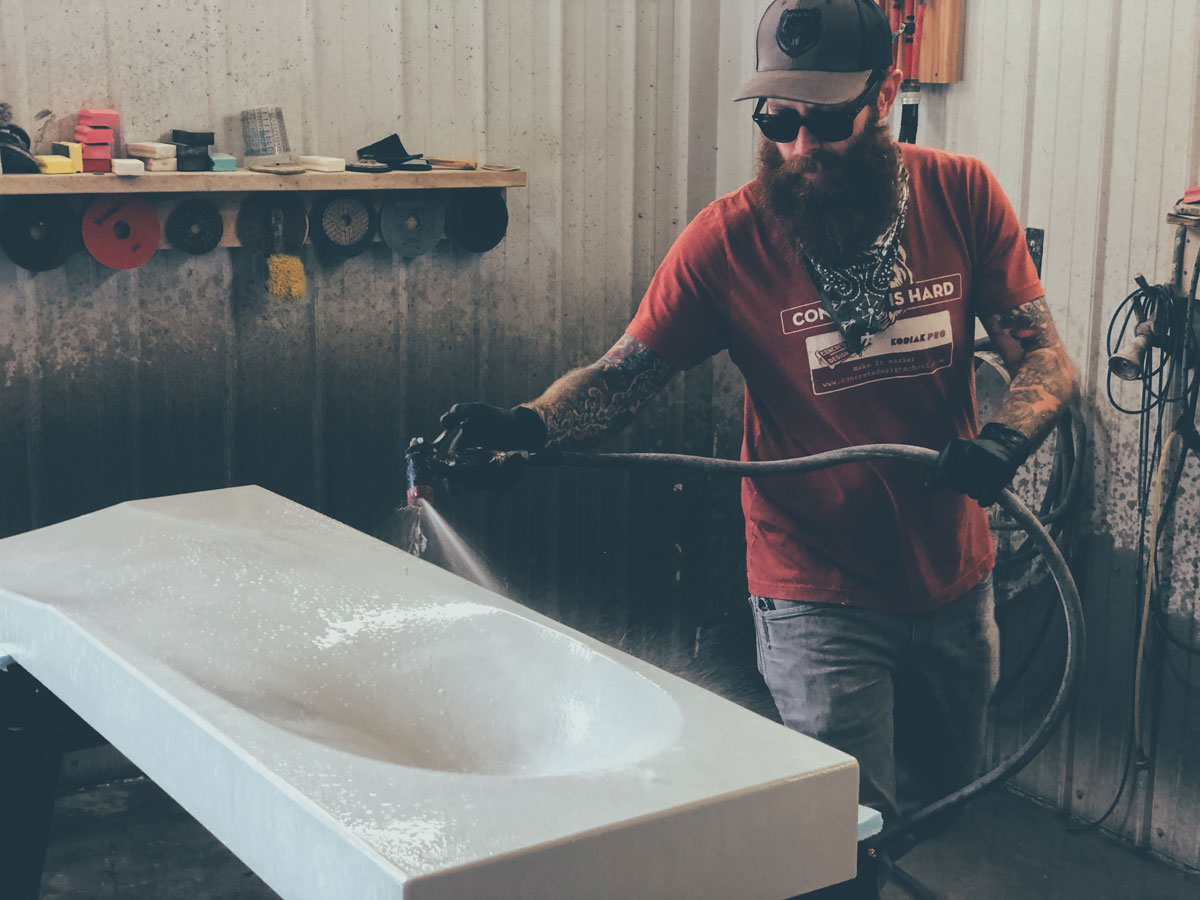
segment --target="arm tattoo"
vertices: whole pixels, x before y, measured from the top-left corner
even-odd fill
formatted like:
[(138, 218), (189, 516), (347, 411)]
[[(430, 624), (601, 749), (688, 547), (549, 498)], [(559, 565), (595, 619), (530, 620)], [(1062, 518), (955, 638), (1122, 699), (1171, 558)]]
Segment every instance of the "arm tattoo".
[(547, 428), (547, 447), (553, 447), (598, 441), (624, 427), (643, 404), (669, 382), (676, 370), (659, 355), (629, 334), (624, 334), (604, 356), (591, 365), (568, 373), (558, 380), (540, 397), (529, 405), (540, 414)]
[(1044, 438), (1070, 401), (1078, 395), (1078, 375), (1058, 336), (1043, 297), (984, 320), (985, 326), (1004, 359), (1013, 379), (994, 419), (1025, 434), (1035, 445)]
[[(1008, 340), (1003, 342), (993, 333), (993, 337), (1001, 346), (1002, 352), (1007, 349), (1002, 344), (1009, 343), (1017, 345), (1025, 353), (1038, 349), (1047, 349), (1058, 343), (1058, 337), (1044, 299), (1039, 298), (1009, 310), (991, 318), (994, 324), (987, 323), (989, 332), (1001, 331)], [(1009, 359), (1009, 353), (1003, 352), (1005, 359)]]

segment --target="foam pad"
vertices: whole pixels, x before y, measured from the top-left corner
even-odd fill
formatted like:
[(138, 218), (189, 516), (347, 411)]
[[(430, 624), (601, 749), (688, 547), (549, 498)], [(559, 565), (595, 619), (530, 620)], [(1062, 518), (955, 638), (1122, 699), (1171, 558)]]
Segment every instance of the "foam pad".
[(231, 155), (223, 153), (210, 153), (212, 171), (219, 172), (231, 172), (236, 170), (237, 166), (235, 157)]
[(146, 159), (153, 159), (174, 158), (176, 154), (176, 148), (175, 144), (156, 142), (135, 142), (126, 144), (127, 153), (131, 156)]
[(76, 125), (74, 132), (75, 140), (84, 143), (103, 143), (112, 144), (114, 141), (114, 132), (112, 128), (96, 126)]
[(96, 126), (114, 128), (119, 126), (119, 116), (116, 110), (108, 109), (97, 109), (85, 108), (80, 111), (78, 123), (85, 126)]
[(69, 158), (72, 164), (72, 170), (75, 172), (83, 172), (83, 166), (82, 145), (77, 142), (69, 141), (71, 142), (56, 142), (52, 143), (52, 154), (63, 156)]
[(95, 160), (107, 160), (111, 159), (112, 151), (112, 145), (108, 144), (81, 144), (82, 152), (82, 157), (85, 161), (90, 159)]
[(83, 171), (92, 173), (101, 172), (111, 172), (111, 159), (83, 159)]
[(203, 146), (175, 142), (175, 157), (180, 160), (187, 158), (192, 159), (209, 158), (209, 151), (207, 145)]
[(35, 156), (40, 172), (44, 174), (72, 174), (76, 171), (73, 166), (71, 159), (68, 157), (55, 154), (39, 155)]
[(177, 160), (173, 158), (152, 158), (144, 160), (145, 171), (150, 172), (154, 172), (177, 171)]
[(340, 172), (346, 170), (346, 162), (344, 158), (311, 155), (311, 156), (299, 156), (298, 164), (306, 169), (323, 172)]
[(172, 142), (190, 146), (197, 146), (206, 148), (210, 146), (214, 143), (214, 132), (191, 132), (177, 129), (173, 129), (172, 134)]
[(145, 165), (143, 161), (139, 159), (111, 159), (112, 168), (112, 172), (117, 175), (126, 176), (135, 176), (142, 175), (145, 171)]

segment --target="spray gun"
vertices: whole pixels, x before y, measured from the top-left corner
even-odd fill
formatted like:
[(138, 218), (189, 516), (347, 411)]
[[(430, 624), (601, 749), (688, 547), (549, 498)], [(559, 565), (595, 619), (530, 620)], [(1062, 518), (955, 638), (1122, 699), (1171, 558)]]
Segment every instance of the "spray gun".
[(533, 452), (522, 450), (498, 451), (475, 447), (456, 447), (454, 438), (458, 435), (444, 432), (430, 443), (420, 436), (412, 439), (406, 452), (407, 497), (409, 505), (417, 505), (418, 501), (431, 500), (437, 485), (453, 494), (458, 487), (476, 489), (505, 490), (515, 483), (528, 465), (555, 465), (561, 458), (561, 453), (554, 451)]

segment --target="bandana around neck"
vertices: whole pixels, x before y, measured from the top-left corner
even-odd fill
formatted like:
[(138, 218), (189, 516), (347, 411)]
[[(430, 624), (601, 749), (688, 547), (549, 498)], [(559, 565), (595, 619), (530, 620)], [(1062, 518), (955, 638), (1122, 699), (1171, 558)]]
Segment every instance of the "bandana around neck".
[(901, 199), (896, 218), (871, 246), (850, 259), (833, 264), (822, 263), (803, 254), (803, 260), (824, 307), (838, 326), (851, 353), (859, 356), (869, 344), (868, 335), (883, 331), (894, 323), (898, 312), (890, 303), (889, 292), (909, 200), (909, 177), (906, 169), (900, 165)]

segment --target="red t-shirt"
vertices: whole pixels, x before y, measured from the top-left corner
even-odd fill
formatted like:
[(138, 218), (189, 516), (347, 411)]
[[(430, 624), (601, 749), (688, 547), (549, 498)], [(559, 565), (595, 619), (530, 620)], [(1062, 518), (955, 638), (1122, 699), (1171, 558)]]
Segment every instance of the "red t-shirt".
[[(911, 178), (909, 205), (892, 287), (892, 303), (903, 308), (893, 326), (875, 335), (861, 357), (839, 358), (840, 335), (783, 233), (763, 211), (752, 183), (713, 202), (687, 226), (658, 269), (627, 332), (682, 370), (726, 349), (746, 379), (743, 460), (785, 459), (870, 443), (901, 443), (939, 449), (952, 437), (977, 434), (973, 362), (974, 316), (995, 314), (1044, 295), (1014, 211), (992, 174), (978, 160), (924, 147), (901, 145), (902, 158)], [(926, 491), (924, 467), (901, 459), (851, 463), (805, 475), (743, 479), (742, 499), (746, 522), (748, 586), (752, 593), (776, 598), (832, 602), (898, 612), (929, 612), (960, 596), (991, 571), (994, 552), (985, 512), (972, 500), (951, 490)]]

